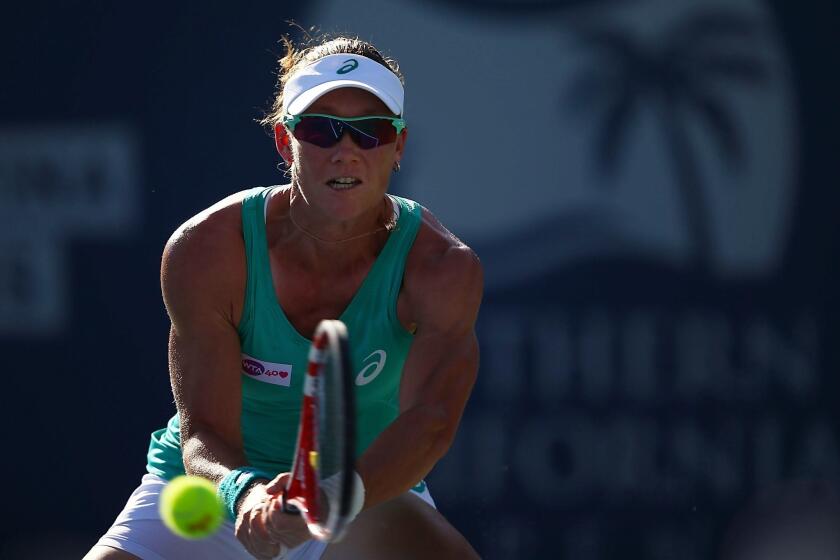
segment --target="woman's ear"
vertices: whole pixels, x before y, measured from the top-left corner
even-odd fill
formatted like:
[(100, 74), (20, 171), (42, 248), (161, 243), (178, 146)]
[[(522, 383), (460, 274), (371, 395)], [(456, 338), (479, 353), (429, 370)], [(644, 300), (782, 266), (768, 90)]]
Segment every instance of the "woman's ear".
[(402, 159), (408, 134), (408, 129), (405, 127), (397, 137), (396, 142), (396, 157), (395, 164), (399, 164), (400, 160)]
[(274, 129), (275, 146), (279, 154), (280, 154), (287, 166), (291, 166), (293, 161), (292, 151), (290, 145), (290, 138), (287, 128), (281, 123), (276, 123)]

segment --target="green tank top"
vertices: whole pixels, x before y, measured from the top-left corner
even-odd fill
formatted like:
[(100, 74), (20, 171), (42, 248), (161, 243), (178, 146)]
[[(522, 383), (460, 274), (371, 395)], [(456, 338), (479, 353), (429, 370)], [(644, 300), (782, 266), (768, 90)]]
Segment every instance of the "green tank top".
[[(247, 263), (247, 281), (242, 316), (238, 327), (242, 356), (242, 402), (241, 427), (245, 454), (251, 465), (276, 473), (291, 470), (310, 341), (295, 330), (288, 320), (276, 297), (271, 274), (265, 227), (265, 205), (272, 188), (260, 187), (251, 190), (242, 201), (242, 221)], [(397, 416), (399, 390), (403, 366), (414, 337), (402, 327), (397, 317), (397, 299), (402, 283), (406, 259), (421, 224), (421, 208), (416, 202), (391, 195), (399, 214), (397, 224), (357, 292), (340, 317), (348, 328), (357, 410), (357, 436), (356, 455), (360, 456), (372, 442)], [(176, 413), (164, 428), (153, 432), (148, 454), (147, 471), (168, 480), (184, 472), (180, 443), (179, 417)]]

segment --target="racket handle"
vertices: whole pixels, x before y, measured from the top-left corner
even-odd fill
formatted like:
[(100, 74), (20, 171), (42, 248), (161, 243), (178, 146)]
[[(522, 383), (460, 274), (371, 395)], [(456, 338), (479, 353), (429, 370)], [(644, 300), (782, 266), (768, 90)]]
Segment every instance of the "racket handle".
[(287, 514), (294, 515), (300, 515), (300, 509), (290, 503), (288, 503), (286, 499), (287, 490), (285, 487), (281, 496), (281, 504), (283, 512)]

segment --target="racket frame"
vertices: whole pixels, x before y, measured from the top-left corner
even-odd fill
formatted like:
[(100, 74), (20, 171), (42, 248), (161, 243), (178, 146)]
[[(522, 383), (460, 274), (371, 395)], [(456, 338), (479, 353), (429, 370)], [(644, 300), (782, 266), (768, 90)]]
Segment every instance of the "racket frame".
[[(310, 531), (315, 538), (326, 542), (337, 540), (343, 535), (348, 520), (355, 483), (355, 410), (353, 385), (350, 381), (352, 373), (347, 328), (340, 320), (325, 320), (320, 322), (313, 337), (304, 384), (302, 405), (297, 442), (292, 472), (281, 499), (284, 512), (302, 515)], [(319, 474), (321, 451), (319, 436), (319, 409), (324, 400), (323, 393), (325, 386), (337, 387), (341, 394), (341, 405), (336, 412), (342, 416), (344, 447), (341, 451), (341, 489), (338, 506), (332, 503), (327, 512), (321, 509)], [(324, 375), (332, 376), (330, 383), (325, 383)]]

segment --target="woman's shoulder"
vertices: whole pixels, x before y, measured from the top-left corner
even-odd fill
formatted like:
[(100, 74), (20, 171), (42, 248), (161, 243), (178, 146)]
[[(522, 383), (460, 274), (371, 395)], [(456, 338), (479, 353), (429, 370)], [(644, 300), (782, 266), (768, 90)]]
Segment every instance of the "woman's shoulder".
[(264, 187), (258, 187), (237, 192), (227, 196), (221, 200), (195, 214), (180, 225), (174, 232), (170, 238), (170, 242), (193, 237), (212, 236), (237, 233), (241, 236), (241, 210), (243, 201), (258, 192), (264, 191)]
[(477, 255), (470, 247), (451, 232), (427, 208), (421, 208), (421, 225), (406, 264), (404, 286), (409, 295), (409, 299), (424, 307), (446, 307), (456, 303), (459, 307), (466, 300), (480, 299), (483, 288), (483, 273), (480, 261)]
[(452, 267), (459, 269), (463, 267), (480, 266), (478, 257), (474, 251), (440, 222), (436, 216), (428, 209), (421, 206), (420, 218), (421, 222), (416, 238), (409, 257), (409, 266), (413, 264), (422, 270), (443, 268), (447, 269)]
[(170, 237), (164, 248), (161, 265), (161, 280), (165, 301), (170, 295), (182, 299), (191, 299), (200, 292), (209, 299), (220, 300), (237, 299), (244, 289), (246, 260), (242, 232), (242, 203), (249, 196), (255, 194), (255, 189), (247, 189), (230, 195), (193, 216), (180, 225)]

